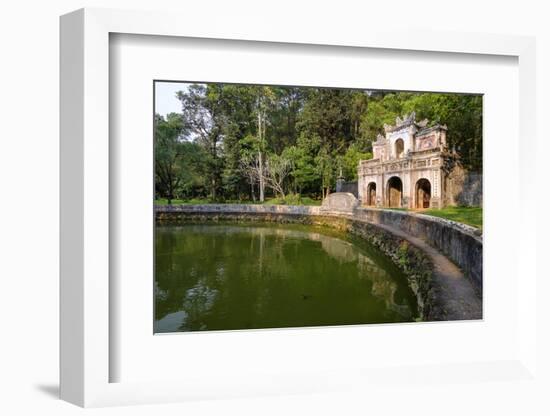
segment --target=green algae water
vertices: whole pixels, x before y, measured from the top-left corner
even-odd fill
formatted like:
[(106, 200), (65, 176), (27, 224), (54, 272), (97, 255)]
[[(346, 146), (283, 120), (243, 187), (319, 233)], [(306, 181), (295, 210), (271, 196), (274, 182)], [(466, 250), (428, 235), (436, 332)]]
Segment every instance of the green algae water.
[(206, 223), (208, 224), (157, 225), (155, 233), (155, 333), (219, 330), (232, 330), (403, 322), (414, 321), (417, 311), (414, 295), (407, 286), (405, 277), (393, 263), (364, 241), (324, 227), (265, 223), (240, 224)]

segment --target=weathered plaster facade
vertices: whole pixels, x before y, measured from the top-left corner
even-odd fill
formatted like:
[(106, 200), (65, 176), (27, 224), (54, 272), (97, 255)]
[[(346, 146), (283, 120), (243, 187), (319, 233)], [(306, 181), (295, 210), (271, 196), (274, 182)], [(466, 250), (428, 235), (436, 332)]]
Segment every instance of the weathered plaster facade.
[(385, 136), (379, 134), (377, 140), (373, 145), (373, 159), (360, 161), (358, 169), (358, 192), (361, 203), (366, 206), (416, 208), (440, 208), (448, 204), (445, 195), (446, 181), (449, 171), (449, 167), (455, 167), (456, 156), (448, 152), (446, 139), (447, 127), (443, 125), (437, 125), (427, 128), (428, 120), (416, 121), (414, 112), (402, 119), (397, 116), (395, 126), (385, 125)]

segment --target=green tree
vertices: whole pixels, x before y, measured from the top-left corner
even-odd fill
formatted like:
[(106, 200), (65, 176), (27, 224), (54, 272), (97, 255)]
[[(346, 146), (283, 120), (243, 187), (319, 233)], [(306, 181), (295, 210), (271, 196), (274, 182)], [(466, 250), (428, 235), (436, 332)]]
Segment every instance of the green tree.
[(346, 180), (358, 180), (358, 166), (360, 160), (365, 160), (372, 159), (372, 153), (368, 152), (363, 152), (359, 150), (359, 145), (356, 143), (352, 143), (347, 149), (345, 154), (340, 158), (341, 162), (342, 173)]
[(315, 163), (319, 177), (320, 175), (321, 182), (321, 194), (323, 199), (329, 195), (330, 191), (334, 184), (335, 180), (335, 174), (336, 164), (333, 156), (329, 151), (327, 146), (323, 146), (315, 158)]
[(269, 149), (277, 154), (281, 154), (287, 147), (295, 144), (297, 139), (298, 133), (296, 126), (299, 116), (304, 104), (305, 93), (304, 88), (294, 87), (271, 87), (275, 96), (274, 105), (271, 106), (268, 116), (270, 121), (268, 127), (268, 133), (270, 137)]
[(352, 91), (347, 90), (314, 88), (308, 91), (305, 103), (298, 122), (297, 127), (301, 133), (311, 137), (315, 136), (319, 138), (322, 146), (326, 147), (329, 153), (342, 151), (352, 140), (352, 128), (353, 124), (352, 113)]
[(172, 113), (165, 118), (157, 114), (155, 116), (155, 152), (155, 187), (157, 195), (167, 198), (170, 205), (181, 180), (181, 173), (184, 168), (181, 163), (182, 153), (181, 143), (185, 130), (182, 118), (180, 114)]
[(184, 141), (180, 144), (181, 154), (180, 164), (181, 168), (179, 170), (180, 182), (176, 191), (176, 195), (179, 199), (198, 197), (204, 197), (208, 195), (209, 191), (209, 185), (206, 178), (208, 156), (200, 145), (194, 142)]
[[(245, 196), (248, 192), (248, 186), (249, 178), (243, 172), (241, 160), (243, 155), (251, 145), (246, 139), (254, 135), (255, 131), (254, 102), (255, 103), (253, 91), (251, 86), (243, 85), (227, 84), (222, 87), (222, 100), (226, 123), (225, 123), (223, 135), (223, 146), (224, 168), (222, 176), (223, 187), (225, 196), (231, 199), (236, 198), (241, 199), (243, 193)], [(254, 199), (253, 188), (250, 197)]]
[(220, 156), (223, 133), (226, 121), (221, 96), (222, 85), (218, 84), (208, 84), (208, 86), (201, 84), (193, 84), (188, 87), (187, 91), (181, 91), (177, 93), (177, 98), (182, 102), (182, 118), (190, 139), (196, 141), (203, 146), (208, 156), (207, 161), (208, 167), (206, 171), (207, 178), (210, 188), (210, 196), (214, 201), (217, 197), (217, 193), (221, 183), (221, 178), (223, 167), (223, 160)]
[(302, 134), (298, 137), (296, 145), (285, 148), (282, 155), (291, 161), (293, 168), (290, 175), (293, 181), (294, 193), (302, 193), (305, 191), (317, 191), (321, 185), (321, 175), (316, 165), (315, 158), (320, 149), (320, 140), (317, 136), (309, 137)]

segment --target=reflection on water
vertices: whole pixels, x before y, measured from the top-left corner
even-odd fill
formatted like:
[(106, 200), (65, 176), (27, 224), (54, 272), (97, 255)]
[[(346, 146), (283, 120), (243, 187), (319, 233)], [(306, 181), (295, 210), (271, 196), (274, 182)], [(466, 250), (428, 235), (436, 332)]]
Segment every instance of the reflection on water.
[(235, 225), (219, 224), (202, 224), (177, 226), (156, 226), (155, 287), (155, 332), (169, 332), (336, 325), (412, 321), (416, 313), (416, 304), (401, 272), (386, 258), (364, 242), (352, 239), (332, 230), (298, 225), (264, 224)]

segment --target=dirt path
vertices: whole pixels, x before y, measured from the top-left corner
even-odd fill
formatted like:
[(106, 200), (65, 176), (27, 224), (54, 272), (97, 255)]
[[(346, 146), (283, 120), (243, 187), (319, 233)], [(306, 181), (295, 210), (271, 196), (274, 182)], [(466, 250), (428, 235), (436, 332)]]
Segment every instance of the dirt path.
[(428, 244), (423, 240), (405, 233), (393, 227), (380, 224), (376, 224), (376, 226), (410, 242), (427, 254), (433, 263), (434, 267), (433, 279), (434, 301), (435, 315), (442, 318), (440, 320), (463, 320), (482, 319), (482, 295), (474, 285), (463, 273), (460, 268), (437, 250)]

